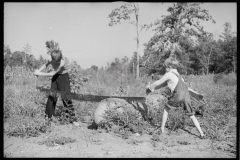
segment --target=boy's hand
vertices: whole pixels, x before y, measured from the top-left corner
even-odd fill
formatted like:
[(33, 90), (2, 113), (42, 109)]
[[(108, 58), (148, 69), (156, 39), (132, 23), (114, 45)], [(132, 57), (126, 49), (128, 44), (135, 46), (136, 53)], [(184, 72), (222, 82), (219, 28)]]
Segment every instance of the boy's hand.
[(146, 87), (146, 88), (150, 88), (150, 86), (151, 86), (150, 81), (147, 86)]
[(35, 70), (34, 75), (37, 76), (38, 76), (40, 71), (39, 70)]
[(151, 90), (148, 88), (146, 88), (146, 94), (148, 95), (150, 92), (151, 94)]
[(146, 87), (146, 94), (148, 94), (152, 92), (153, 91), (149, 88), (151, 88), (150, 85), (151, 87), (150, 81)]

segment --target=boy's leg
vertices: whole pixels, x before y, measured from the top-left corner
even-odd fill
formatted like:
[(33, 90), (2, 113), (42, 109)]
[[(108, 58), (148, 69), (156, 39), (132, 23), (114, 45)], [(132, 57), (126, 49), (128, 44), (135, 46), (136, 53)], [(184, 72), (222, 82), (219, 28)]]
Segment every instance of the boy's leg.
[(162, 118), (161, 129), (162, 133), (164, 133), (165, 126), (168, 116), (169, 107), (168, 109), (167, 105), (164, 109)]
[(70, 119), (70, 122), (76, 122), (77, 120), (77, 119), (75, 115), (75, 111), (73, 105), (72, 100), (70, 100), (62, 99), (62, 101), (64, 105), (65, 108), (67, 109), (65, 113), (69, 114), (70, 118), (69, 116)]
[[(55, 117), (55, 108), (57, 101), (57, 97), (54, 97), (49, 95), (48, 98), (47, 102), (46, 107), (45, 113), (48, 118), (52, 118), (53, 114)], [(51, 89), (56, 90), (57, 90), (57, 86), (56, 79), (57, 77), (55, 76), (52, 78)]]
[[(62, 91), (70, 93), (71, 89), (70, 88), (70, 82), (68, 73), (67, 73), (60, 75), (60, 76), (58, 80), (58, 82), (59, 90)], [(71, 99), (66, 99), (62, 97), (63, 104), (66, 109), (67, 109), (66, 112), (71, 112), (69, 113), (70, 117), (70, 122), (72, 122), (76, 121), (76, 117), (75, 116), (73, 104)]]
[(55, 108), (57, 101), (57, 97), (48, 96), (48, 98), (46, 106), (45, 114), (46, 114), (48, 118), (52, 118), (52, 116), (55, 116)]
[(202, 130), (198, 121), (194, 115), (195, 113), (191, 106), (191, 103), (190, 98), (188, 99), (184, 102), (185, 104), (185, 109), (188, 113), (190, 115), (190, 119), (191, 119), (198, 130), (202, 137), (204, 136), (204, 134)]
[(194, 115), (192, 115), (191, 117), (190, 115), (190, 120), (191, 118), (193, 122), (196, 127), (201, 135), (202, 138), (204, 135), (204, 134), (202, 130), (198, 121)]
[(168, 117), (168, 113), (171, 108), (176, 107), (177, 107), (180, 102), (178, 96), (174, 95), (175, 96), (170, 97), (168, 101), (165, 106), (162, 119), (161, 128), (161, 130), (164, 134), (165, 125)]

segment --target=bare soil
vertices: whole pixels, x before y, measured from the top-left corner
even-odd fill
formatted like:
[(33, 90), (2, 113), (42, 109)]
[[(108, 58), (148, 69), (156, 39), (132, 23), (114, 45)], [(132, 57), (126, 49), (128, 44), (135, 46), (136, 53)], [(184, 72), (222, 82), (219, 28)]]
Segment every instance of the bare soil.
[[(77, 157), (88, 157), (99, 158), (118, 157), (116, 158), (124, 157), (124, 158), (128, 157), (137, 158), (142, 157), (146, 158), (150, 157), (165, 158), (236, 158), (235, 154), (229, 152), (229, 145), (222, 143), (212, 143), (212, 141), (208, 139), (202, 139), (198, 138), (198, 134), (194, 127), (187, 130), (183, 130), (179, 129), (176, 133), (172, 131), (170, 135), (168, 131), (163, 135), (158, 135), (157, 140), (153, 140), (153, 135), (145, 134), (141, 135), (133, 134), (126, 139), (124, 139), (118, 135), (112, 132), (108, 133), (104, 130), (95, 130), (91, 128), (91, 122), (87, 122), (85, 123), (79, 122), (80, 126), (76, 126), (72, 124), (54, 126), (54, 123), (52, 126), (52, 131), (48, 133), (45, 133), (37, 137), (25, 138), (9, 137), (4, 134), (4, 157)], [(40, 144), (38, 143), (52, 137), (64, 137), (69, 137), (76, 140), (74, 143), (66, 143), (62, 145), (57, 144), (51, 147), (44, 144)]]

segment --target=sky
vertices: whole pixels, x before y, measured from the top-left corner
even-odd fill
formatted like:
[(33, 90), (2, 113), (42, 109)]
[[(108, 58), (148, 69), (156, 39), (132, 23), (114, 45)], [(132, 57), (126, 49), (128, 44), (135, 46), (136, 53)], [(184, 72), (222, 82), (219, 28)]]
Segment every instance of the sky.
[[(127, 2), (97, 3), (48, 3), (44, 2), (38, 3), (34, 2), (28, 3), (18, 3), (4, 2), (4, 45), (8, 45), (12, 53), (16, 51), (22, 51), (27, 44), (32, 48), (31, 53), (36, 59), (41, 55), (45, 58), (50, 58), (47, 54), (47, 49), (45, 43), (47, 41), (53, 40), (59, 43), (61, 49), (64, 57), (67, 57), (70, 61), (75, 60), (83, 69), (90, 68), (93, 64), (99, 67), (105, 67), (109, 63), (114, 62), (115, 58), (123, 59), (125, 55), (130, 59), (135, 51), (137, 50), (137, 43), (135, 39), (137, 34), (135, 26), (128, 23), (131, 21), (121, 21), (121, 24), (115, 25), (111, 27), (108, 25), (111, 20), (107, 17), (111, 12), (114, 9), (126, 3)], [(226, 22), (230, 22), (232, 26), (232, 31), (237, 32), (237, 3), (204, 3), (200, 5), (202, 9), (206, 9), (216, 22), (215, 24), (211, 23), (210, 21), (202, 23), (206, 31), (213, 33), (215, 39), (218, 39), (220, 34), (223, 32), (223, 24)], [(174, 4), (172, 3), (139, 3), (139, 24), (149, 24), (155, 20), (160, 19), (162, 15), (168, 15), (167, 9)], [(148, 30), (146, 31), (141, 31), (139, 35), (140, 37), (139, 47), (138, 51), (141, 56), (143, 55), (144, 48), (143, 44), (148, 42), (155, 32)]]

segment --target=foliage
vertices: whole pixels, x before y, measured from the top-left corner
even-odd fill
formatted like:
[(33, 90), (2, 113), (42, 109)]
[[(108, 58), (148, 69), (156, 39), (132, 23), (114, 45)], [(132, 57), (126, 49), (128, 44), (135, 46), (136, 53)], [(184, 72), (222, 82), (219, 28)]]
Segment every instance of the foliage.
[(127, 3), (118, 8), (113, 9), (111, 13), (108, 16), (109, 19), (110, 17), (110, 21), (109, 26), (112, 26), (117, 24), (121, 22), (120, 21), (123, 19), (124, 20), (130, 20), (130, 16), (133, 12), (134, 14), (134, 12), (136, 8), (134, 8), (134, 4), (130, 3)]
[(32, 70), (38, 68), (44, 62), (46, 62), (47, 61), (43, 59), (41, 55), (39, 60), (34, 57), (33, 55), (27, 53), (30, 53), (30, 51), (26, 50), (22, 51), (16, 51), (12, 53), (9, 50), (4, 56), (4, 69), (7, 66), (13, 67), (16, 66), (24, 66)]
[(235, 73), (223, 74), (225, 73), (221, 73), (214, 75), (214, 79), (213, 77), (214, 83), (220, 83), (224, 85), (233, 86), (237, 85), (237, 78)]
[[(204, 31), (200, 24), (201, 20), (213, 20), (206, 10), (202, 10), (197, 3), (178, 3), (168, 8), (170, 15), (165, 16), (160, 20), (156, 20), (155, 23), (145, 27), (156, 27), (152, 30), (156, 33), (145, 46), (144, 55), (139, 57), (141, 69), (140, 71), (141, 75), (139, 79), (135, 79), (132, 73), (135, 72), (137, 57), (135, 52), (129, 60), (126, 56), (121, 60), (117, 58), (104, 69), (100, 69), (94, 65), (89, 69), (84, 70), (78, 65), (76, 61), (69, 63), (69, 73), (71, 85), (71, 92), (78, 93), (98, 95), (129, 96), (145, 96), (145, 88), (148, 82), (152, 81), (149, 76), (151, 73), (164, 74), (165, 70), (162, 64), (173, 52), (182, 65), (179, 69), (180, 73), (185, 73), (184, 78), (190, 88), (204, 95), (208, 104), (203, 117), (197, 117), (208, 139), (220, 141), (222, 140), (236, 142), (236, 129), (237, 109), (236, 84), (237, 42), (237, 37), (231, 30), (231, 23), (225, 23), (222, 39), (214, 40), (212, 35)], [(12, 52), (8, 46), (4, 46), (4, 133), (13, 136), (28, 137), (37, 136), (50, 130), (44, 120), (44, 113), (47, 97), (42, 93), (35, 90), (35, 78), (33, 75), (33, 69), (37, 68), (47, 62), (41, 55), (37, 60), (33, 56), (20, 51)], [(109, 130), (121, 135), (124, 139), (133, 133), (141, 133), (148, 132), (152, 126), (142, 118), (138, 111), (134, 110), (128, 110), (123, 114), (119, 114), (112, 110), (106, 113), (107, 120), (112, 126)], [(157, 95), (157, 100), (147, 98), (148, 112), (149, 117), (152, 117), (152, 123), (158, 126), (161, 124), (163, 108), (167, 99), (160, 96), (161, 90), (157, 90), (147, 97)], [(168, 120), (166, 126), (171, 132), (186, 127), (193, 127), (193, 124), (189, 117), (184, 115), (182, 108), (170, 111)], [(80, 102), (74, 101), (74, 106), (78, 120), (83, 121), (92, 116), (97, 104), (92, 102)], [(127, 12), (127, 6), (119, 8), (124, 10), (121, 13), (119, 9), (112, 10), (111, 16), (115, 16), (120, 13), (120, 19), (112, 22), (119, 23), (121, 18), (125, 20), (129, 19)], [(56, 108), (56, 112), (59, 116), (61, 123), (57, 125), (65, 125), (65, 120), (61, 118), (64, 109), (59, 99)], [(50, 88), (50, 82), (51, 78), (38, 78), (38, 82), (48, 88)], [(47, 72), (51, 71), (50, 65), (47, 69)], [(27, 63), (22, 60), (26, 57)], [(66, 63), (69, 61), (65, 58)], [(63, 138), (62, 141), (67, 139)]]
[(92, 69), (95, 71), (99, 70), (97, 69), (99, 68), (95, 65), (92, 65), (91, 68)]
[(176, 108), (175, 110), (170, 111), (169, 115), (169, 119), (166, 124), (166, 127), (171, 131), (175, 131), (179, 129), (184, 129), (186, 125), (186, 119), (190, 117), (188, 116), (186, 116), (184, 111), (182, 107), (178, 107), (180, 108)]
[[(162, 66), (158, 66), (158, 64), (163, 62), (170, 54), (176, 57), (180, 60), (181, 64), (187, 68), (192, 63), (189, 59), (190, 54), (190, 50), (195, 44), (194, 42), (200, 37), (204, 36), (208, 34), (203, 28), (200, 23), (202, 21), (206, 21), (211, 20), (214, 24), (215, 22), (209, 14), (207, 10), (201, 9), (199, 3), (175, 3), (170, 7), (168, 8), (168, 12), (170, 12), (170, 15), (162, 16), (163, 17), (160, 21), (159, 19), (149, 25), (145, 25), (145, 28), (151, 28), (155, 26), (152, 30), (156, 33), (154, 35), (147, 44), (145, 44), (145, 56), (146, 65), (150, 68), (162, 68)], [(157, 54), (157, 58), (153, 57)], [(151, 65), (155, 63), (157, 65)]]
[(24, 47), (22, 52), (26, 53), (25, 54), (24, 61), (25, 64), (27, 62), (27, 58), (26, 55), (31, 53), (31, 46), (28, 44), (27, 43), (25, 47)]
[(106, 128), (109, 132), (113, 132), (117, 134), (120, 134), (122, 138), (126, 139), (133, 133), (141, 133), (139, 134), (147, 133), (147, 132), (149, 129), (149, 124), (145, 121), (143, 119), (139, 111), (127, 108), (123, 106), (125, 112), (121, 113), (117, 111), (113, 108), (106, 111), (104, 115), (106, 121), (102, 122), (103, 125), (100, 124), (100, 127)]
[[(44, 119), (44, 113), (47, 97), (43, 93), (39, 92), (34, 89), (34, 76), (26, 77), (31, 71), (23, 67), (12, 67), (7, 66), (4, 71), (4, 133), (12, 136), (29, 137), (36, 136), (51, 131), (51, 126), (47, 125)], [(207, 75), (195, 75), (183, 76), (189, 87), (200, 93), (204, 94), (208, 105), (204, 113), (203, 117), (197, 117), (206, 136), (210, 139), (216, 141), (230, 141), (235, 143), (237, 137), (233, 138), (236, 131), (236, 83), (230, 82), (230, 79), (237, 79), (235, 74), (224, 75), (227, 81), (220, 79), (217, 84), (213, 82), (213, 74)], [(83, 83), (80, 90), (83, 93), (102, 95), (135, 96), (145, 96), (145, 87), (148, 82), (151, 81), (150, 77), (143, 76), (137, 80), (130, 74), (121, 74), (115, 71), (111, 72), (106, 70), (78, 70), (76, 77), (91, 75), (92, 77), (87, 83)], [(120, 115), (112, 110), (106, 113), (108, 122), (113, 127), (107, 126), (109, 132), (113, 132), (124, 138), (126, 138), (133, 133), (145, 133), (150, 134), (153, 127), (149, 122), (145, 121), (138, 110), (131, 109)], [(148, 109), (148, 116), (152, 118), (152, 123), (158, 126), (161, 125), (162, 114), (166, 99), (158, 95), (162, 92), (161, 89), (153, 92), (152, 95), (148, 95), (147, 101)], [(189, 127), (195, 127), (189, 117), (184, 115), (182, 108), (169, 111), (169, 117), (166, 126), (172, 132)], [(98, 103), (88, 102), (80, 102), (74, 101), (75, 112), (79, 121), (90, 121), (96, 107)], [(65, 111), (59, 99), (56, 108), (56, 114), (60, 116), (58, 120), (52, 122), (58, 125), (64, 125), (66, 121), (61, 118), (61, 114)], [(154, 100), (151, 96), (159, 97)]]
[(75, 61), (73, 61), (73, 62), (69, 64), (69, 73), (68, 71), (69, 75), (70, 83), (71, 92), (74, 93), (80, 93), (80, 88), (83, 84), (83, 81), (80, 79), (81, 78), (77, 76), (78, 70), (77, 62)]
[(14, 84), (10, 86), (8, 85), (7, 84), (4, 88), (4, 122), (8, 124), (8, 126), (4, 126), (4, 132), (8, 134), (8, 135), (24, 137), (28, 136), (32, 137), (33, 136), (37, 136), (42, 132), (46, 132), (46, 125), (43, 120), (42, 115), (44, 114), (43, 111), (43, 104), (42, 100), (44, 96), (38, 93), (32, 89), (30, 89), (31, 87), (25, 85), (24, 87), (20, 87), (20, 84)]

